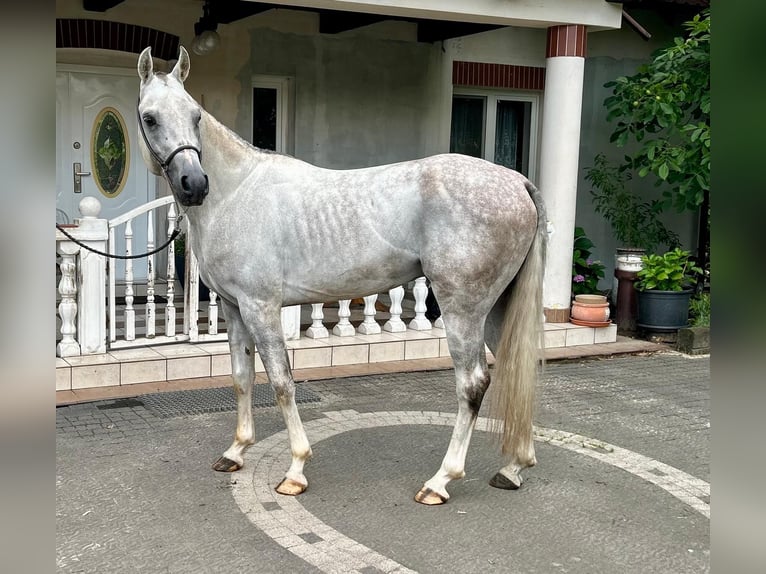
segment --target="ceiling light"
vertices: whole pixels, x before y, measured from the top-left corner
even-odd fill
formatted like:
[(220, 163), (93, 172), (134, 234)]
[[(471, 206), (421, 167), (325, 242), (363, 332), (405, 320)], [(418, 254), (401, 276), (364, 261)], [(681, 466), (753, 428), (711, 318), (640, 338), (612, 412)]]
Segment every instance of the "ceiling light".
[(200, 19), (194, 26), (195, 35), (191, 47), (193, 52), (198, 55), (207, 55), (216, 49), (220, 43), (220, 37), (216, 31), (218, 23), (213, 15), (211, 15), (211, 5), (209, 0), (206, 0), (203, 9), (203, 15)]

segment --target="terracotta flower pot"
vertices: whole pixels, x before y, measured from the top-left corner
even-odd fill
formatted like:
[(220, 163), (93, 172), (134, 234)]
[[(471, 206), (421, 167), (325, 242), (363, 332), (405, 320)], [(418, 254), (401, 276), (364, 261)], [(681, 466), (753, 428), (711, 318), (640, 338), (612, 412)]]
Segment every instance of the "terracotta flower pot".
[(576, 296), (571, 308), (571, 317), (578, 321), (592, 323), (603, 323), (609, 321), (610, 313), (609, 303), (604, 295), (585, 294)]

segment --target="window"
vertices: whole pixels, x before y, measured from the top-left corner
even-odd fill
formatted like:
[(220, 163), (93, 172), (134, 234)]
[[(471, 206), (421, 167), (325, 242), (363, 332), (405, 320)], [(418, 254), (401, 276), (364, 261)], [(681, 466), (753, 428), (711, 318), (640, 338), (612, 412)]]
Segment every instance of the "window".
[(453, 97), (450, 142), (450, 151), (483, 158), (518, 171), (533, 179), (536, 175), (536, 162), (539, 96), (535, 95), (505, 93), (475, 90), (456, 92)]
[(291, 79), (287, 77), (269, 76), (255, 76), (253, 80), (252, 97), (252, 132), (251, 142), (257, 147), (284, 153), (292, 153), (292, 139), (289, 133), (291, 101)]

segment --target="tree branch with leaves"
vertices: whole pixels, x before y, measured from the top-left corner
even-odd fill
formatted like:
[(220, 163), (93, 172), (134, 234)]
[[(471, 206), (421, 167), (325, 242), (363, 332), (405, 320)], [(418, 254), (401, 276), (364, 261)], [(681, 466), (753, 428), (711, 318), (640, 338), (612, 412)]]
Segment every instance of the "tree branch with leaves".
[(626, 156), (624, 167), (633, 169), (640, 177), (655, 176), (657, 186), (667, 184), (663, 194), (664, 207), (674, 206), (679, 211), (697, 209), (710, 191), (710, 15), (707, 9), (684, 24), (687, 34), (686, 38), (677, 37), (672, 45), (655, 53), (651, 62), (641, 67), (636, 75), (629, 77), (621, 77), (604, 85), (613, 89), (613, 94), (605, 100), (608, 121), (618, 120), (610, 140), (620, 148), (633, 141), (641, 145), (631, 156)]

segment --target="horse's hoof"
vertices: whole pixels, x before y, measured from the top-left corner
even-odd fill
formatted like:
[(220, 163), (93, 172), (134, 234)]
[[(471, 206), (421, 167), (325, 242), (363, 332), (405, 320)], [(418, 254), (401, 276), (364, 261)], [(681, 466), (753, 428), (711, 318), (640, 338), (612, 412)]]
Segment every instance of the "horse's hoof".
[(232, 460), (222, 456), (214, 462), (212, 466), (213, 470), (220, 472), (234, 472), (242, 468), (242, 465)]
[(504, 475), (499, 472), (491, 478), (489, 482), (490, 486), (501, 489), (508, 490), (515, 490), (520, 489), (521, 483), (516, 483)]
[(424, 487), (415, 495), (414, 500), (419, 503), (426, 505), (441, 505), (447, 502), (447, 498), (446, 498), (429, 488)]
[(292, 496), (296, 496), (304, 492), (307, 488), (307, 486), (292, 479), (284, 478), (275, 488), (276, 492), (285, 495)]

